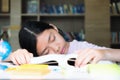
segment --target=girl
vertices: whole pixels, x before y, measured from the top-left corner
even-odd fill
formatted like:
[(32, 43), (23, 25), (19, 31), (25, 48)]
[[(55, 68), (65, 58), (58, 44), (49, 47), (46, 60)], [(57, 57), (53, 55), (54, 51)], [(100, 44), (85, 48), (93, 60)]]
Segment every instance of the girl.
[[(70, 54), (74, 53), (74, 52), (78, 54), (78, 56), (75, 62), (75, 66), (78, 67), (79, 67), (88, 63), (95, 63), (99, 61), (100, 60), (106, 60), (104, 59), (113, 60), (119, 60), (115, 58), (119, 57), (116, 55), (115, 57), (111, 56), (111, 52), (112, 52), (116, 51), (105, 47), (101, 47), (87, 42), (85, 41), (78, 41), (74, 40), (71, 42), (67, 42), (63, 37), (60, 30), (55, 26), (53, 24), (49, 24), (44, 22), (38, 21), (30, 21), (24, 24), (20, 30), (19, 35), (19, 41), (21, 48), (28, 50), (31, 53), (14, 53), (10, 55), (10, 60), (14, 62), (16, 64), (22, 64), (29, 63), (31, 56), (27, 56), (33, 54), (33, 56), (40, 56), (50, 54)], [(109, 58), (108, 56), (109, 54)]]

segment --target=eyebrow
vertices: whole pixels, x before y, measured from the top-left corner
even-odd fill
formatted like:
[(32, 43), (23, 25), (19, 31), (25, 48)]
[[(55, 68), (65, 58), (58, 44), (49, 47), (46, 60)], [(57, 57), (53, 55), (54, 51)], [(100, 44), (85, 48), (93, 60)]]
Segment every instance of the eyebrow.
[[(41, 53), (41, 55), (43, 55), (47, 48), (47, 47), (44, 49), (43, 50)], [(48, 39), (48, 43), (49, 43), (52, 32), (51, 34), (51, 31)]]

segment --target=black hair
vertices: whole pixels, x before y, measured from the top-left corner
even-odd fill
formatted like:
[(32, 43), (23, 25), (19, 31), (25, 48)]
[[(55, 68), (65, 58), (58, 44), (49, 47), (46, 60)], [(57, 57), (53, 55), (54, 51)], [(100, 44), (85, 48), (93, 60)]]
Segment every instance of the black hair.
[(37, 35), (42, 33), (44, 31), (48, 29), (52, 29), (54, 27), (52, 26), (47, 23), (39, 21), (29, 21), (27, 22), (23, 25), (22, 26), (19, 32), (19, 39), (20, 47), (24, 49), (27, 49), (29, 52), (33, 53), (33, 56), (38, 56), (36, 48), (36, 44), (37, 42), (36, 37)]

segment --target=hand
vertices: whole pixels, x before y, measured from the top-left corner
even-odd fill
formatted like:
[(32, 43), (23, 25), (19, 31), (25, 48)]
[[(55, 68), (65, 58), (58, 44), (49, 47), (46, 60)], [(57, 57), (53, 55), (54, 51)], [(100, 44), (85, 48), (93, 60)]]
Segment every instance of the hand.
[(10, 54), (9, 58), (11, 62), (12, 61), (14, 64), (18, 65), (31, 63), (30, 62), (30, 61), (33, 56), (33, 54), (28, 52), (26, 49), (19, 49)]
[(75, 62), (75, 66), (78, 67), (85, 65), (89, 63), (96, 63), (104, 58), (105, 54), (104, 55), (104, 50), (102, 49), (81, 49), (83, 50), (79, 50), (76, 52), (78, 55), (78, 56)]

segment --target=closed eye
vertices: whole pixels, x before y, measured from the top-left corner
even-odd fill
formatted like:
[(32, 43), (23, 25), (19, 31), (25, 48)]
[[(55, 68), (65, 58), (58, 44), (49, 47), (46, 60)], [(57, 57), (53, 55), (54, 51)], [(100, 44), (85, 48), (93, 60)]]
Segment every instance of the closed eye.
[[(51, 32), (49, 36), (48, 43), (50, 43), (54, 42), (56, 38), (54, 34)], [(49, 54), (49, 47), (47, 47), (44, 52), (43, 55), (45, 55)]]
[(45, 52), (44, 51), (44, 55), (45, 55), (49, 54), (49, 50), (47, 48)]

